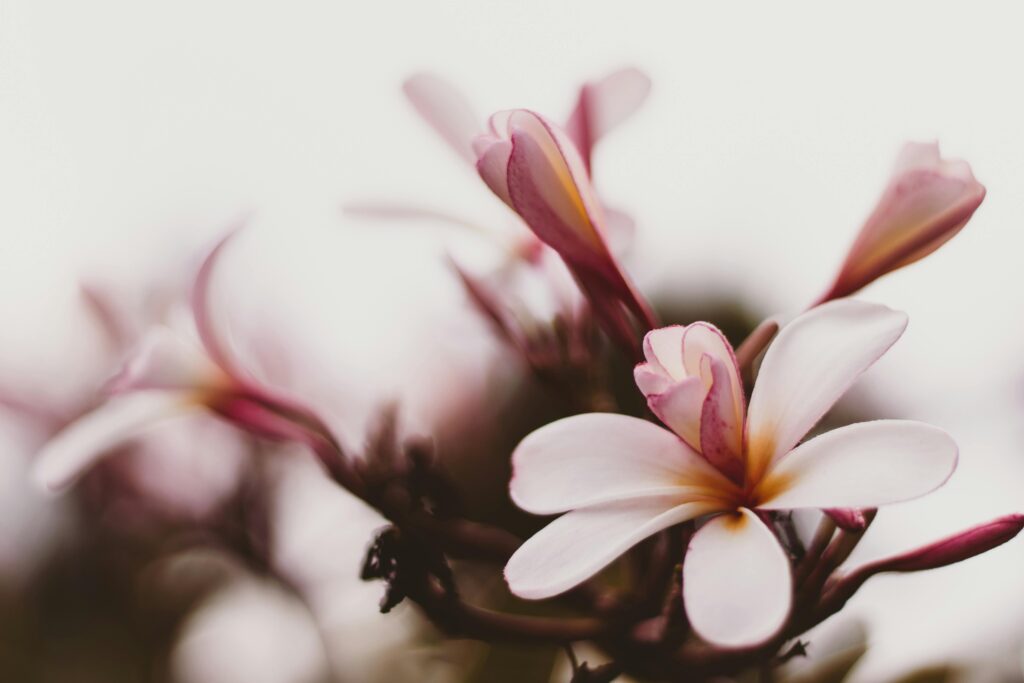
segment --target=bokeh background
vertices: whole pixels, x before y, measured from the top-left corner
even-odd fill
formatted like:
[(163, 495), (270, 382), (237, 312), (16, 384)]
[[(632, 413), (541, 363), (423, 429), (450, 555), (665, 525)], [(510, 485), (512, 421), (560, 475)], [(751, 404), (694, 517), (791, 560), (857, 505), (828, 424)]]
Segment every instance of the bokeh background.
[[(967, 229), (938, 253), (871, 286), (860, 296), (908, 311), (912, 322), (904, 338), (863, 380), (854, 395), (876, 412), (942, 424), (961, 444), (961, 464), (951, 483), (932, 497), (885, 510), (852, 561), (882, 556), (1024, 506), (1024, 290), (1020, 283), (1024, 186), (1021, 8), (1000, 2), (725, 3), (521, 2), (76, 2), (0, 0), (0, 384), (8, 395), (61, 412), (109, 372), (106, 344), (82, 306), (79, 283), (90, 282), (141, 308), (181, 285), (201, 248), (244, 214), (252, 225), (225, 262), (218, 297), (241, 347), (277, 358), (292, 385), (329, 409), (343, 437), (358, 444), (384, 403), (397, 401), (407, 433), (467, 435), (458, 418), (481, 404), (496, 431), (512, 419), (502, 409), (525, 381), (522, 370), (470, 311), (442, 258), (449, 249), (475, 259), (473, 241), (440, 226), (378, 222), (343, 214), (346, 201), (399, 200), (450, 210), (480, 222), (509, 221), (498, 202), (417, 117), (400, 94), (401, 81), (415, 71), (432, 70), (460, 85), (483, 114), (524, 105), (562, 119), (571, 108), (578, 84), (626, 64), (641, 67), (655, 82), (648, 104), (597, 150), (598, 184), (610, 203), (630, 209), (640, 228), (627, 264), (642, 290), (660, 303), (727, 316), (795, 315), (824, 288), (882, 187), (903, 141), (939, 139), (945, 155), (967, 159), (989, 194)], [(440, 647), (409, 606), (378, 615), (380, 586), (358, 582), (364, 545), (381, 520), (326, 483), (303, 453), (258, 455), (213, 420), (161, 434), (134, 459), (127, 496), (121, 469), (93, 478), (72, 495), (56, 499), (39, 494), (25, 474), (47, 427), (10, 410), (0, 418), (0, 678), (15, 681), (300, 681), (489, 680), (482, 659), (503, 657), (470, 644)], [(863, 624), (870, 647), (851, 680), (888, 681), (925, 666), (955, 665), (961, 681), (1020, 681), (1024, 643), (1024, 545), (1014, 543), (968, 563), (924, 575), (875, 579), (840, 617)], [(167, 549), (211, 510), (233, 509), (254, 470), (269, 487), (267, 553), (290, 585), (269, 579), (226, 552)], [(139, 499), (166, 501), (160, 512), (139, 512)]]

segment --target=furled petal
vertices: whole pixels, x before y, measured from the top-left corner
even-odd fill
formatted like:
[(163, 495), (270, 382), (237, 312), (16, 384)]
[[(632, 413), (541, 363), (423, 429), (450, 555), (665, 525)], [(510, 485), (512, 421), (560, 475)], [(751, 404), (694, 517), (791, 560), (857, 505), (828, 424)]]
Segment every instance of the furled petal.
[(683, 564), (683, 593), (685, 610), (695, 632), (710, 643), (725, 647), (753, 646), (768, 640), (784, 625), (790, 611), (792, 590), (789, 561), (773, 533), (750, 511), (745, 509), (738, 512), (717, 516), (698, 530), (691, 540)]
[[(803, 314), (781, 330), (765, 354), (748, 408), (747, 429), (748, 474), (754, 481), (761, 476), (769, 464), (793, 448), (848, 389), (861, 373), (873, 364), (901, 335), (907, 324), (906, 315), (883, 306), (850, 300), (839, 300), (819, 306)], [(837, 500), (830, 507), (841, 506)]]
[(643, 350), (647, 362), (657, 370), (665, 374), (669, 380), (677, 381), (685, 378), (687, 374), (683, 361), (682, 341), (687, 328), (681, 325), (672, 325), (652, 330), (645, 335), (643, 343)]
[(643, 349), (647, 362), (637, 366), (633, 373), (638, 386), (647, 398), (649, 407), (669, 427), (729, 477), (737, 480), (742, 479), (743, 430), (745, 406), (738, 364), (730, 344), (719, 330), (708, 323), (699, 322), (686, 326), (670, 326), (650, 331), (644, 336)]
[(609, 274), (617, 272), (601, 233), (603, 225), (603, 209), (595, 194), (575, 147), (552, 126), (531, 112), (514, 111), (508, 120), (512, 150), (508, 171), (509, 194), (516, 209), (538, 236), (571, 262), (586, 265), (598, 272)]
[(625, 68), (610, 74), (599, 80), (585, 83), (580, 91), (577, 103), (566, 125), (566, 132), (579, 149), (589, 169), (593, 148), (599, 139), (635, 112), (648, 96), (651, 86), (650, 78), (636, 68)]
[(866, 222), (852, 247), (831, 289), (821, 299), (826, 300), (849, 295), (882, 275), (918, 260), (934, 251), (954, 236), (963, 228), (984, 199), (986, 190), (974, 177), (968, 164), (963, 161), (942, 159), (937, 144), (912, 143), (905, 146), (897, 161), (893, 176), (877, 206)]
[(204, 351), (182, 335), (164, 326), (159, 326), (148, 331), (137, 348), (128, 359), (120, 373), (111, 380), (108, 391), (115, 393), (146, 389), (184, 390), (214, 388), (225, 384), (229, 379), (209, 358)]
[(680, 504), (676, 497), (668, 496), (615, 502), (570, 512), (557, 519), (526, 541), (511, 557), (505, 568), (505, 577), (512, 593), (526, 599), (542, 599), (565, 592), (591, 577), (639, 542), (663, 529), (712, 511), (714, 507), (703, 503)]
[(703, 364), (705, 355), (722, 363), (722, 369), (726, 371), (729, 385), (723, 387), (723, 396), (730, 399), (732, 405), (729, 409), (736, 413), (735, 417), (741, 425), (744, 407), (743, 391), (738, 364), (731, 346), (721, 331), (711, 324), (703, 322), (696, 322), (686, 327), (682, 348), (684, 364), (689, 375), (700, 374), (705, 377), (705, 382), (710, 385), (712, 378), (707, 372), (708, 367)]
[(880, 420), (846, 426), (818, 436), (799, 446), (771, 468), (755, 495), (763, 497), (758, 507), (770, 509), (815, 508), (869, 508), (919, 497), (939, 487), (950, 477), (956, 466), (958, 449), (951, 437), (944, 430), (922, 423), (903, 420)]
[(736, 389), (730, 377), (730, 372), (722, 361), (705, 354), (701, 362), (706, 369), (701, 373), (712, 376), (712, 384), (706, 395), (701, 409), (700, 430), (700, 453), (721, 472), (734, 481), (743, 482), (744, 468), (742, 444), (743, 430), (742, 396), (738, 397), (733, 393)]
[(707, 388), (701, 378), (698, 376), (686, 378), (670, 386), (660, 393), (648, 396), (648, 405), (654, 414), (688, 444), (697, 451), (701, 448), (701, 416), (707, 393)]
[(595, 504), (632, 498), (674, 494), (684, 502), (686, 497), (712, 498), (730, 490), (729, 484), (696, 453), (672, 433), (645, 420), (611, 413), (591, 413), (564, 418), (534, 431), (521, 442), (513, 454), (513, 475), (510, 485), (510, 496), (520, 508), (538, 514), (549, 514)]
[(511, 208), (515, 209), (508, 188), (508, 165), (512, 150), (512, 144), (510, 140), (502, 139), (492, 136), (481, 136), (474, 141), (474, 148), (477, 152), (476, 168), (479, 174), (489, 189)]
[(476, 156), (472, 148), (472, 141), (481, 131), (480, 119), (464, 96), (450, 83), (432, 74), (421, 73), (408, 78), (403, 85), (403, 92), (421, 116), (458, 154), (471, 163), (476, 162)]
[(574, 145), (562, 131), (532, 112), (524, 110), (496, 113), (491, 120), (492, 134), (479, 137), (473, 144), (478, 156), (477, 168), (481, 176), (491, 189), (517, 212), (538, 238), (554, 249), (562, 258), (573, 273), (602, 323), (618, 342), (634, 351), (637, 345), (625, 311), (644, 328), (654, 327), (654, 315), (616, 263), (603, 236), (604, 222), (603, 209), (590, 182), (584, 163)]
[(96, 461), (117, 446), (157, 422), (183, 413), (199, 405), (193, 401), (193, 395), (187, 392), (141, 391), (114, 397), (69, 425), (49, 441), (38, 455), (34, 468), (34, 478), (41, 484), (50, 490), (61, 490), (68, 486)]

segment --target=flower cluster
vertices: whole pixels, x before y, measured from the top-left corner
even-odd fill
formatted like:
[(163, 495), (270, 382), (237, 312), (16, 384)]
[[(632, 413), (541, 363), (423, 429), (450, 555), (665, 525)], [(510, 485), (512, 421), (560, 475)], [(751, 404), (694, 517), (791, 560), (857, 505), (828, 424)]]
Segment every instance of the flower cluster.
[[(881, 572), (917, 572), (966, 559), (1010, 540), (1024, 525), (1024, 517), (1011, 515), (926, 546), (843, 573), (840, 568), (883, 506), (923, 496), (943, 485), (957, 467), (958, 447), (944, 430), (915, 421), (885, 419), (846, 425), (815, 435), (815, 427), (845, 393), (903, 334), (909, 317), (884, 306), (848, 298), (875, 280), (931, 254), (965, 226), (986, 195), (965, 162), (942, 159), (936, 144), (910, 144), (900, 153), (892, 178), (829, 285), (811, 308), (781, 326), (770, 318), (737, 347), (710, 321), (663, 326), (621, 259), (634, 225), (627, 215), (606, 205), (593, 185), (596, 143), (639, 108), (651, 86), (644, 74), (628, 68), (583, 85), (564, 127), (529, 109), (500, 110), (484, 122), (454, 87), (423, 73), (406, 81), (405, 93), (417, 110), (506, 207), (512, 234), (491, 235), (505, 259), (496, 272), (478, 273), (450, 260), (467, 296), (512, 354), (567, 402), (569, 414), (524, 435), (506, 460), (512, 470), (507, 492), (518, 509), (540, 516), (559, 515), (523, 542), (512, 530), (538, 523), (515, 516), (484, 525), (455, 501), (457, 487), (431, 448), (398, 440), (392, 419), (387, 438), (371, 439), (363, 458), (346, 452), (313, 406), (243, 367), (220, 331), (211, 303), (212, 276), (231, 235), (214, 246), (193, 279), (189, 324), (154, 324), (105, 388), (102, 400), (59, 432), (40, 452), (35, 474), (50, 489), (64, 489), (125, 439), (168, 417), (203, 409), (251, 436), (304, 446), (315, 453), (334, 482), (381, 513), (393, 525), (376, 536), (363, 576), (387, 580), (386, 610), (408, 598), (432, 621), (455, 636), (491, 641), (528, 641), (558, 645), (591, 640), (608, 654), (603, 676), (626, 672), (643, 677), (697, 680), (773, 664), (787, 643), (838, 611), (866, 580)], [(523, 600), (555, 600), (581, 616), (532, 617), (468, 604), (458, 590), (461, 557), (502, 567), (509, 591)], [(432, 218), (476, 228), (439, 208), (350, 203), (349, 212), (393, 219)], [(642, 412), (620, 408), (612, 389), (624, 358), (631, 364)], [(820, 527), (811, 539), (794, 529), (791, 511), (820, 511)], [(524, 279), (546, 292), (554, 307), (536, 308), (516, 285)], [(580, 681), (593, 672), (584, 664), (575, 668)]]

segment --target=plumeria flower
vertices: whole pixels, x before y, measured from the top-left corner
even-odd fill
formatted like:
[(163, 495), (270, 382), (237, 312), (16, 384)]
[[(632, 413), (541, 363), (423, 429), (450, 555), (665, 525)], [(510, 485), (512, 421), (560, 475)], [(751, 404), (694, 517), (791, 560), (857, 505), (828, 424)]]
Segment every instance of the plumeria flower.
[(649, 329), (655, 325), (650, 307), (638, 293), (614, 257), (606, 239), (606, 222), (604, 210), (591, 183), (583, 158), (565, 132), (533, 111), (518, 109), (495, 114), (490, 120), (490, 133), (476, 138), (477, 170), (490, 189), (519, 215), (539, 239), (556, 251), (563, 259), (609, 333), (626, 347), (635, 346), (633, 326)]
[(860, 231), (830, 289), (821, 297), (822, 301), (848, 296), (881, 276), (922, 259), (933, 252), (953, 237), (965, 226), (985, 197), (986, 190), (974, 177), (966, 161), (942, 159), (937, 143), (908, 143), (899, 154), (893, 174), (878, 204)]
[[(601, 139), (636, 112), (647, 98), (651, 87), (650, 79), (636, 68), (624, 68), (581, 86), (573, 109), (565, 126), (566, 132), (581, 154), (589, 173), (594, 149)], [(410, 77), (403, 83), (403, 92), (418, 114), (459, 157), (475, 167), (477, 157), (473, 147), (474, 140), (486, 132), (484, 117), (479, 116), (471, 103), (453, 84), (434, 74), (423, 72)], [(355, 202), (346, 204), (346, 212), (360, 216), (401, 220), (414, 219), (436, 221), (463, 228), (494, 241), (513, 258), (534, 262), (541, 244), (529, 231), (519, 231), (512, 237), (507, 238), (477, 223), (444, 210), (391, 202)], [(623, 212), (606, 208), (610, 238), (613, 250), (623, 250), (630, 243), (634, 228), (632, 219)]]
[(193, 285), (191, 301), (191, 320), (178, 325), (158, 325), (146, 333), (119, 373), (108, 383), (106, 400), (71, 423), (49, 441), (38, 455), (35, 470), (36, 479), (50, 490), (64, 489), (100, 458), (130, 438), (145, 431), (159, 422), (200, 410), (207, 410), (252, 433), (273, 439), (311, 443), (326, 432), (319, 419), (296, 399), (259, 381), (240, 365), (215, 326), (210, 309), (210, 288), (215, 264), (230, 239), (230, 235), (216, 245), (202, 263)]
[(567, 512), (524, 543), (507, 564), (505, 575), (513, 594), (532, 600), (557, 595), (588, 579), (638, 542), (668, 527), (693, 519), (703, 522), (690, 541), (683, 565), (683, 595), (686, 612), (697, 635), (724, 648), (755, 645), (780, 632), (790, 612), (792, 583), (789, 559), (764, 517), (775, 510), (875, 507), (919, 497), (942, 485), (954, 471), (958, 448), (946, 432), (920, 422), (883, 420), (850, 425), (800, 442), (858, 377), (900, 337), (907, 323), (905, 314), (877, 305), (842, 299), (810, 310), (782, 329), (765, 354), (748, 408), (731, 346), (714, 327), (705, 323), (654, 330), (645, 339), (646, 362), (636, 369), (637, 382), (655, 412), (670, 429), (630, 416), (596, 413), (570, 417), (545, 426), (525, 438), (514, 453), (510, 494), (518, 506), (537, 515)]
[[(551, 258), (553, 252), (517, 219), (511, 231), (501, 232), (442, 210), (393, 203), (359, 202), (346, 204), (347, 213), (364, 217), (398, 220), (424, 219), (460, 227), (494, 242), (500, 248), (501, 264), (492, 272), (477, 274), (450, 258), (451, 263), (471, 302), (495, 327), (500, 336), (521, 351), (527, 347), (548, 347), (549, 328), (554, 319), (568, 327), (575, 336), (585, 336), (587, 332), (574, 322), (590, 319), (577, 288), (559, 260)], [(637, 69), (625, 68), (585, 84), (580, 88), (575, 105), (566, 123), (566, 135), (579, 152), (588, 173), (595, 147), (601, 139), (635, 112), (645, 100), (650, 90), (650, 79)], [(403, 86), (404, 93), (417, 111), (459, 157), (475, 166), (474, 140), (485, 132), (485, 121), (456, 87), (436, 75), (421, 72), (407, 79)], [(625, 213), (604, 206), (604, 231), (609, 250), (616, 255), (623, 253), (632, 242), (634, 223)], [(527, 358), (532, 366), (538, 354), (530, 350)]]

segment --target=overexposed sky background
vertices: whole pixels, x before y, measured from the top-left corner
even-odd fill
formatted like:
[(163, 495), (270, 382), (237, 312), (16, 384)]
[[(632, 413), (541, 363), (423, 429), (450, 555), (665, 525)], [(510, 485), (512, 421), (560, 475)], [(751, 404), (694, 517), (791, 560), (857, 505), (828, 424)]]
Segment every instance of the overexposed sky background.
[[(579, 82), (627, 64), (643, 68), (655, 83), (646, 107), (598, 148), (596, 180), (611, 204), (632, 210), (641, 231), (629, 265), (642, 288), (694, 297), (730, 290), (767, 312), (794, 315), (824, 287), (879, 193), (903, 141), (939, 139), (945, 155), (967, 159), (990, 194), (966, 230), (936, 255), (871, 287), (861, 296), (909, 311), (910, 330), (865, 381), (895, 412), (945, 426), (962, 445), (961, 469), (947, 489), (928, 499), (885, 512), (863, 556), (879, 555), (1024, 506), (1024, 358), (1024, 290), (1019, 281), (1024, 219), (1024, 97), (1019, 86), (1024, 10), (1004, 2), (720, 3), (522, 2), (139, 2), (0, 0), (0, 321), (0, 371), (17, 377), (26, 391), (57, 392), (96, 344), (83, 336), (80, 351), (68, 353), (68, 338), (80, 327), (73, 284), (83, 275), (119, 281), (171, 269), (241, 213), (252, 213), (255, 227), (226, 269), (236, 311), (259, 312), (262, 325), (304, 330), (292, 340), (297, 357), (317, 359), (318, 378), (353, 415), (405, 390), (423, 405), (451, 367), (470, 367), (479, 354), (465, 351), (455, 288), (438, 262), (445, 242), (435, 233), (346, 220), (338, 210), (343, 201), (390, 198), (429, 204), (487, 222), (502, 210), (474, 175), (418, 120), (398, 90), (404, 77), (417, 70), (433, 70), (459, 84), (484, 115), (501, 108), (526, 105), (559, 119), (568, 114)], [(1018, 580), (1024, 550), (1019, 544), (986, 558), (926, 577), (877, 580), (850, 609), (869, 618), (875, 643), (858, 679), (866, 682), (938, 655), (970, 658), (981, 644), (998, 641), (1008, 651), (1024, 643), (1024, 588)]]

